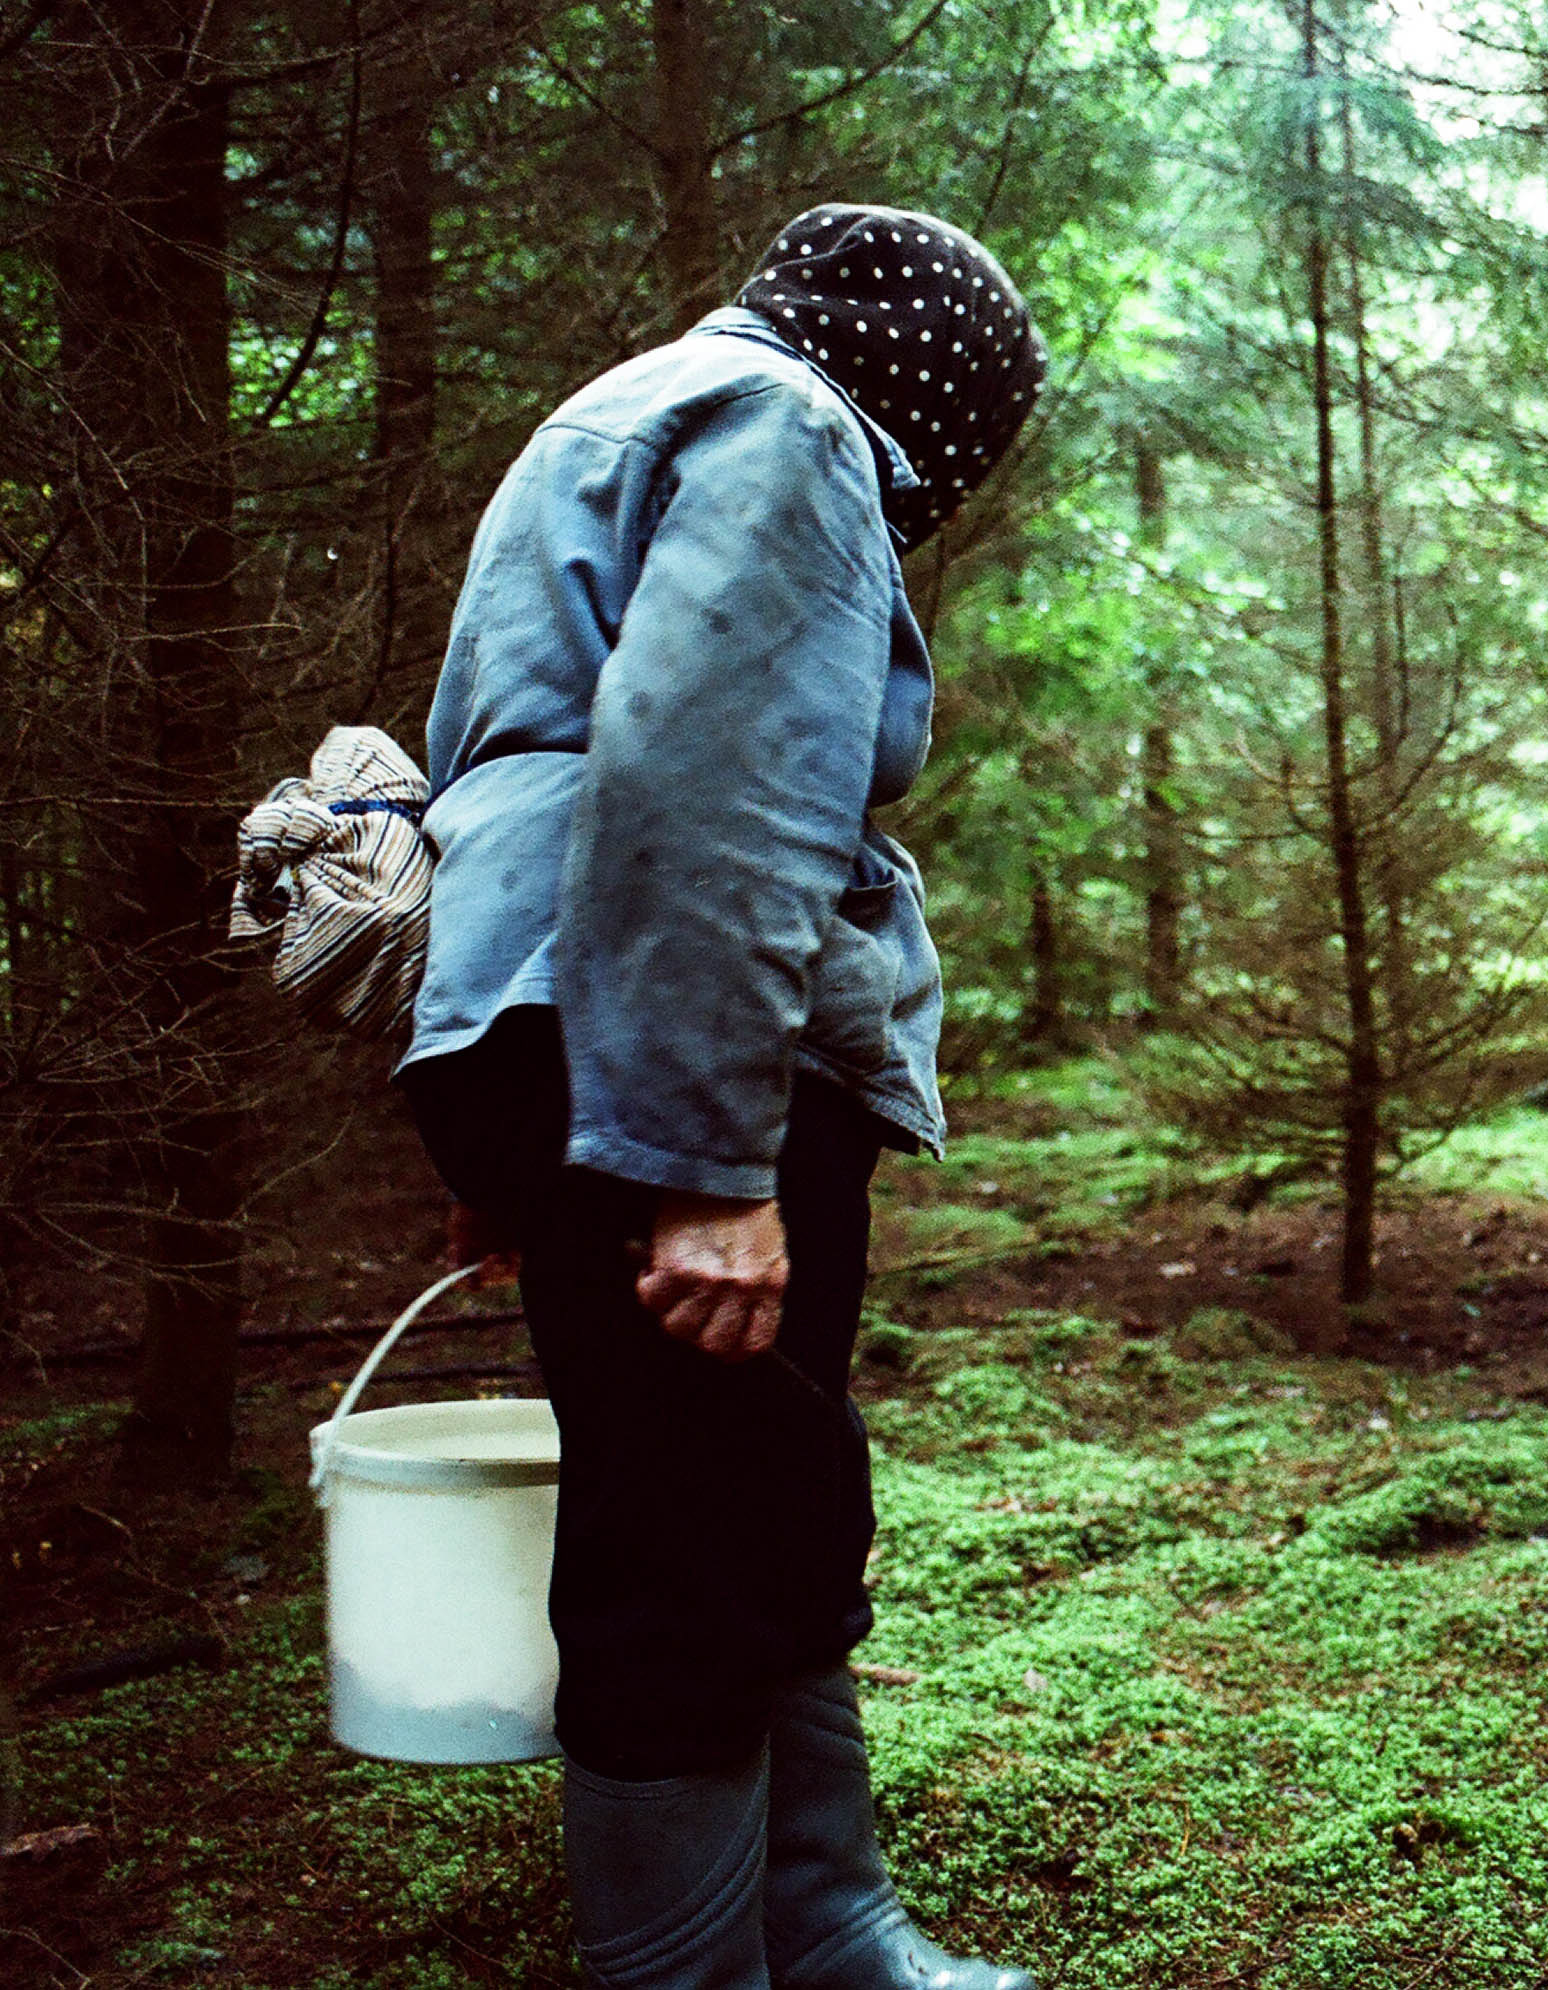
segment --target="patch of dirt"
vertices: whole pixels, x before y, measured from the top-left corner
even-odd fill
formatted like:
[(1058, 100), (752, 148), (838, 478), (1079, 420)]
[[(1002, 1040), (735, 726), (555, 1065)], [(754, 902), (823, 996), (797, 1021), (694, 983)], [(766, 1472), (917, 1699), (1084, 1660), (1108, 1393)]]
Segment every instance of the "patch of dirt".
[(1143, 1336), (1181, 1325), (1201, 1309), (1227, 1309), (1245, 1314), (1286, 1336), (1301, 1354), (1350, 1357), (1423, 1372), (1466, 1365), (1494, 1370), (1505, 1393), (1548, 1400), (1548, 1212), (1530, 1204), (1476, 1203), (1449, 1198), (1386, 1211), (1377, 1220), (1376, 1290), (1365, 1306), (1347, 1310), (1338, 1298), (1341, 1233), (1335, 1206), (1309, 1203), (1239, 1216), (1218, 1206), (1162, 1205), (1136, 1215), (1128, 1232), (967, 1268), (947, 1286), (928, 1292), (887, 1287), (888, 1303), (916, 1325), (996, 1319), (1018, 1306), (1081, 1313)]

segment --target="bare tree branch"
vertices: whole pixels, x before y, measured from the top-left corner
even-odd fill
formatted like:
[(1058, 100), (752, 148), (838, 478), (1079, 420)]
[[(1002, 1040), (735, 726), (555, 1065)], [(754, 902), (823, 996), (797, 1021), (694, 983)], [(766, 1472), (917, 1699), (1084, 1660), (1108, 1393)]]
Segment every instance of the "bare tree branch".
[(766, 118), (758, 120), (726, 135), (713, 147), (709, 155), (712, 159), (748, 140), (778, 128), (800, 122), (817, 111), (845, 98), (891, 68), (914, 46), (945, 11), (951, 0), (934, 0), (932, 4), (913, 28), (876, 61), (827, 91)]
[(310, 325), (286, 373), (253, 424), (258, 430), (267, 427), (295, 390), (311, 362), (326, 326), (328, 313), (344, 265), (355, 189), (362, 90), (362, 69), (357, 0), (350, 0), (349, 10), (353, 34), (350, 65), (350, 92), (344, 158), (341, 167), (332, 252)]

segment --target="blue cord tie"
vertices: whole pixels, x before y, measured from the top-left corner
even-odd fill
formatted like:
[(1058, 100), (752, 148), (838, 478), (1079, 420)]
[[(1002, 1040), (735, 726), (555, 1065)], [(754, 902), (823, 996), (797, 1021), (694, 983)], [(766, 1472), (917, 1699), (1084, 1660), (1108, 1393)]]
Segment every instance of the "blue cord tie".
[(421, 806), (390, 799), (349, 799), (329, 803), (329, 813), (340, 816), (351, 816), (372, 813), (389, 813), (400, 816), (417, 826), (421, 821), (424, 812)]

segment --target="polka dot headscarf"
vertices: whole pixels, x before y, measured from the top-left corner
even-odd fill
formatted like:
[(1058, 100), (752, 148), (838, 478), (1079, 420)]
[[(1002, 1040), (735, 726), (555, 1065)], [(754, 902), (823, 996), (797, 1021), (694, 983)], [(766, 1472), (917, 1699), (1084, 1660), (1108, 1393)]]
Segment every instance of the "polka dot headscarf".
[(813, 361), (904, 448), (921, 480), (920, 489), (884, 494), (884, 511), (911, 547), (925, 540), (991, 472), (1032, 409), (1047, 368), (1047, 354), (1023, 301), (998, 261), (971, 237), (933, 217), (898, 210), (825, 205), (801, 214), (782, 230), (735, 301), (767, 318), (788, 344)]

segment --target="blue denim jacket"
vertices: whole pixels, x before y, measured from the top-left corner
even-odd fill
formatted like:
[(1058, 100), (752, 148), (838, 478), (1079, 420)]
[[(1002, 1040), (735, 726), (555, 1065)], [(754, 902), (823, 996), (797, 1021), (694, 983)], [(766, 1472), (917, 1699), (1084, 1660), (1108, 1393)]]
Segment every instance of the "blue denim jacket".
[(903, 452), (752, 312), (717, 310), (681, 340), (621, 365), (581, 390), (544, 422), (502, 483), (477, 530), (427, 731), (432, 800), (424, 825), (436, 853), (428, 958), (405, 1064), (467, 1046), (514, 1004), (557, 1006), (572, 1084), (569, 1160), (639, 1182), (735, 1196), (771, 1196), (793, 1073), (804, 1068), (836, 1080), (914, 1141), (939, 1149), (945, 1134), (934, 1070), (940, 1011), (939, 975), (914, 862), (867, 817), (910, 787), (929, 749), (931, 667), (880, 511), (880, 477), (914, 480)]

